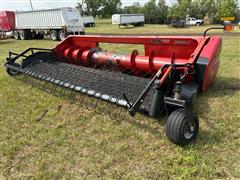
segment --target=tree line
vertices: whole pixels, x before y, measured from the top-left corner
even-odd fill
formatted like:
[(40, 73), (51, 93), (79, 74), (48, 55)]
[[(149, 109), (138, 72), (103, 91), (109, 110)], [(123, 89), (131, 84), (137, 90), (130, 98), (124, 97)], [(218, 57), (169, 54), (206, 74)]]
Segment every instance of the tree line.
[(163, 24), (172, 19), (184, 19), (187, 17), (192, 17), (200, 19), (204, 19), (210, 23), (214, 23), (219, 22), (221, 17), (229, 17), (234, 16), (239, 18), (240, 14), (240, 11), (238, 7), (238, 0), (177, 0), (175, 4), (171, 6), (167, 5), (165, 0), (150, 0), (142, 6), (139, 2), (135, 2), (130, 6), (122, 7), (121, 0), (79, 0), (76, 7), (80, 10), (81, 15), (90, 15), (94, 17), (104, 18), (108, 18), (115, 14), (119, 13), (126, 14), (144, 14), (146, 23), (157, 24)]

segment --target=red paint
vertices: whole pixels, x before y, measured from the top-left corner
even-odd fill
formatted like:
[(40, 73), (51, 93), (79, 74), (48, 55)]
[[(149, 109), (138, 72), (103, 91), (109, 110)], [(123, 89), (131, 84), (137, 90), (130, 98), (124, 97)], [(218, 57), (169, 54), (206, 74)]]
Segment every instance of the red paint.
[[(89, 64), (93, 63), (101, 65), (106, 64), (115, 64), (121, 70), (130, 70), (136, 75), (151, 74), (155, 74), (163, 65), (172, 63), (177, 64), (195, 64), (200, 55), (211, 59), (206, 73), (206, 77), (204, 83), (204, 89), (206, 89), (213, 81), (216, 75), (217, 70), (212, 70), (212, 68), (218, 69), (218, 64), (216, 64), (213, 55), (215, 54), (218, 58), (220, 50), (219, 47), (220, 38), (215, 37), (213, 38), (199, 36), (195, 37), (179, 36), (93, 36), (89, 36), (70, 36), (56, 46), (54, 50), (58, 56), (66, 58), (69, 63), (82, 63)], [(131, 44), (140, 44), (144, 46), (144, 55), (139, 55), (137, 51), (133, 50), (131, 54), (127, 55), (123, 54), (116, 54), (108, 52), (104, 50), (96, 49), (99, 48), (99, 43)], [(169, 68), (163, 71), (161, 82), (162, 84), (172, 69)], [(181, 74), (187, 69), (183, 67), (177, 69)], [(186, 81), (193, 81), (193, 76), (189, 75), (186, 79)]]
[[(172, 58), (174, 55), (174, 62), (177, 64), (182, 64), (187, 63), (193, 59), (196, 60), (196, 57), (199, 55), (200, 49), (198, 53), (195, 51), (201, 43), (206, 41), (203, 37), (196, 37), (192, 38), (188, 37), (182, 37), (140, 36), (87, 36), (70, 36), (54, 48), (55, 52), (60, 56), (66, 57), (70, 62), (74, 59), (85, 62), (88, 60), (82, 58), (82, 54), (88, 54), (90, 49), (98, 47), (99, 43), (106, 43), (129, 44), (144, 44), (144, 55), (139, 55), (136, 50), (130, 55), (116, 55), (116, 59), (113, 53), (102, 51), (104, 52), (99, 51), (91, 55), (93, 60), (94, 59), (100, 64), (104, 64), (110, 61), (114, 64), (118, 64), (127, 68), (139, 68), (146, 72), (150, 69), (157, 71), (163, 64), (167, 64), (171, 63)], [(77, 53), (77, 49), (82, 53)], [(90, 47), (87, 49), (84, 47)], [(70, 49), (76, 49), (71, 51)], [(85, 48), (85, 50), (81, 49)]]
[(169, 67), (168, 67), (166, 71), (161, 78), (160, 83), (160, 85), (163, 85), (168, 76), (171, 72), (172, 70), (172, 66), (171, 66)]
[(15, 13), (12, 11), (0, 11), (0, 30), (5, 32), (12, 31), (15, 29)]
[(212, 37), (211, 37), (209, 41), (202, 51), (200, 55), (200, 57), (205, 58), (207, 58), (209, 61), (207, 65), (204, 77), (203, 85), (202, 90), (205, 91), (212, 85), (216, 77), (219, 67), (220, 62), (219, 59), (220, 54), (222, 46), (222, 42), (221, 38), (214, 36)]

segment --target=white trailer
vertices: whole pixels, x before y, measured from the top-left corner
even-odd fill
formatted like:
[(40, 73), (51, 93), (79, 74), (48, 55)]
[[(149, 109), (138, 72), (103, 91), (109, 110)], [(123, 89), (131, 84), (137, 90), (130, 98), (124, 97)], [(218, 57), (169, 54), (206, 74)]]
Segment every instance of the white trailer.
[(127, 27), (128, 25), (139, 26), (144, 26), (145, 18), (146, 17), (142, 14), (116, 14), (112, 15), (112, 24), (120, 25), (118, 26), (120, 27), (122, 25)]
[(20, 12), (16, 12), (15, 18), (16, 24), (16, 29), (14, 35), (16, 39), (30, 39), (34, 38), (41, 39), (46, 35), (50, 35), (53, 40), (62, 40), (66, 38), (70, 34), (79, 34), (84, 35), (84, 27), (81, 16), (78, 10), (73, 8), (56, 8), (58, 9), (53, 9), (37, 10)]
[(82, 20), (85, 27), (91, 27), (95, 26), (95, 21), (93, 17), (94, 16), (82, 16)]

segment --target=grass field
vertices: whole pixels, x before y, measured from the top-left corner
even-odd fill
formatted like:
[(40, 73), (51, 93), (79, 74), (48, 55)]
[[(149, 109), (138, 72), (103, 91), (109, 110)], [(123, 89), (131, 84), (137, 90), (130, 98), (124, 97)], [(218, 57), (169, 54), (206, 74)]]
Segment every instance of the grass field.
[[(144, 27), (136, 27), (128, 26), (130, 27), (126, 28), (123, 26), (119, 29), (118, 25), (112, 25), (111, 23), (111, 19), (106, 19), (102, 20), (98, 20), (96, 23), (96, 27), (86, 28), (86, 32), (91, 34), (92, 33), (96, 34), (94, 33), (104, 34), (102, 33), (111, 34), (152, 34), (156, 35), (167, 34), (176, 34), (174, 33), (182, 34), (201, 33), (203, 33), (206, 28), (208, 27), (212, 27), (221, 26), (221, 25), (200, 26), (199, 27), (195, 26), (192, 26), (188, 28), (171, 28), (166, 25), (149, 24), (145, 24)], [(233, 33), (240, 32), (240, 29), (236, 26), (233, 31)], [(222, 33), (222, 30), (212, 30), (211, 33)]]
[[(8, 76), (3, 66), (9, 51), (21, 52), (29, 47), (36, 47), (51, 48), (55, 43), (48, 39), (44, 40), (19, 41), (13, 40), (7, 40), (1, 41), (0, 48), (0, 179), (92, 179), (103, 178), (126, 179), (196, 179), (229, 179), (240, 178), (240, 58), (240, 36), (223, 36), (223, 46), (221, 56), (221, 64), (216, 83), (205, 93), (199, 96), (196, 110), (200, 119), (200, 130), (198, 139), (195, 143), (183, 148), (170, 143), (165, 135), (165, 117), (158, 121), (139, 115), (135, 118), (130, 117), (118, 123), (105, 116), (98, 115), (77, 105), (73, 105), (67, 100), (51, 95)], [(132, 46), (112, 46), (107, 45), (103, 47), (112, 50), (127, 52), (132, 51)], [(135, 33), (145, 32), (145, 28), (134, 28)], [(92, 29), (88, 28), (86, 32), (98, 32), (97, 27)], [(104, 31), (108, 34), (108, 28)], [(166, 28), (164, 32), (169, 32)]]

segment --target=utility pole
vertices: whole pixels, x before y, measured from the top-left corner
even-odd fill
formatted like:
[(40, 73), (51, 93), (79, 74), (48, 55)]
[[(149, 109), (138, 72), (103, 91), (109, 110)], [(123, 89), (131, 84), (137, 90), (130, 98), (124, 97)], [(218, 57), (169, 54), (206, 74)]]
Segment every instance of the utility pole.
[(30, 0), (31, 10), (33, 10), (33, 8), (32, 1)]

